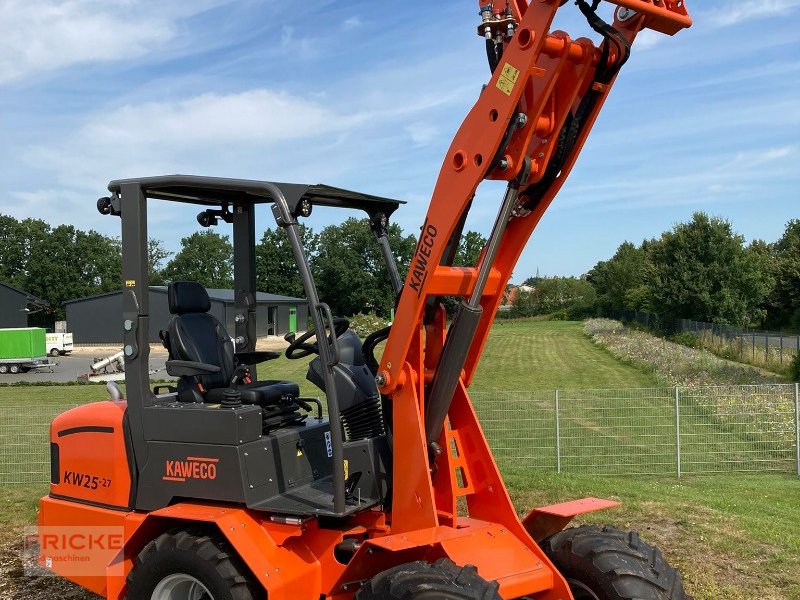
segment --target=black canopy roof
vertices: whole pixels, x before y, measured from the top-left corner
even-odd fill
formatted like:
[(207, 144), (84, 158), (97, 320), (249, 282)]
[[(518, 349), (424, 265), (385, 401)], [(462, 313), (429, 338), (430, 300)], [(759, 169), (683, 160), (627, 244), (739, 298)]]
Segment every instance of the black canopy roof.
[(218, 206), (222, 203), (248, 204), (271, 203), (275, 201), (272, 195), (272, 186), (276, 186), (284, 195), (292, 213), (296, 215), (298, 204), (303, 200), (309, 200), (313, 205), (364, 210), (372, 216), (382, 213), (388, 217), (400, 206), (406, 202), (356, 192), (320, 184), (298, 184), (188, 175), (169, 175), (161, 176), (110, 181), (108, 188), (110, 192), (118, 193), (124, 184), (138, 184), (146, 197), (150, 198), (203, 205)]

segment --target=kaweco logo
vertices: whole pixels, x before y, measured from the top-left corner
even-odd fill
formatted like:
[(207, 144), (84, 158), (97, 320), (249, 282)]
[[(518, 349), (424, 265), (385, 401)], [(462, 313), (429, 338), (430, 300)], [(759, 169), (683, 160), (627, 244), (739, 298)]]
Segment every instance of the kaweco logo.
[(422, 229), (422, 233), (417, 248), (411, 267), (411, 277), (409, 285), (415, 291), (418, 298), (420, 297), (421, 291), (428, 276), (428, 265), (435, 239), (438, 235), (438, 231), (436, 227), (426, 222)]
[(190, 479), (199, 480), (214, 480), (217, 476), (217, 463), (219, 463), (219, 459), (211, 458), (189, 457), (182, 461), (174, 460), (169, 460), (165, 462), (165, 475), (162, 480), (167, 481), (184, 482)]

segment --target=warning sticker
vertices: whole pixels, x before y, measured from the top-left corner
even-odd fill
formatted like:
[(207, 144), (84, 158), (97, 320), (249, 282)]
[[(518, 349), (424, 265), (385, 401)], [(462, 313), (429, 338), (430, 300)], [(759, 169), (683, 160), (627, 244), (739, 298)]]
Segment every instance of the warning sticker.
[(333, 456), (333, 452), (331, 435), (329, 431), (326, 431), (324, 435), (325, 438), (327, 454), (328, 458), (331, 458)]
[(126, 287), (133, 288), (131, 287), (136, 287), (136, 281), (132, 279), (129, 279), (125, 281), (125, 282)]
[(497, 82), (496, 85), (503, 93), (510, 96), (518, 79), (520, 71), (507, 62), (506, 62), (503, 67)]

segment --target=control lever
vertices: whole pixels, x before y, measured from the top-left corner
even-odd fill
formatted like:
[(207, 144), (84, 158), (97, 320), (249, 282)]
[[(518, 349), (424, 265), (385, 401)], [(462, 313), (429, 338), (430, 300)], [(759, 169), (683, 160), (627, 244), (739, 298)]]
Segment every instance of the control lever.
[(354, 499), (353, 496), (356, 490), (356, 488), (362, 476), (362, 472), (359, 471), (354, 473), (349, 476), (345, 482), (345, 497), (347, 502), (352, 504)]

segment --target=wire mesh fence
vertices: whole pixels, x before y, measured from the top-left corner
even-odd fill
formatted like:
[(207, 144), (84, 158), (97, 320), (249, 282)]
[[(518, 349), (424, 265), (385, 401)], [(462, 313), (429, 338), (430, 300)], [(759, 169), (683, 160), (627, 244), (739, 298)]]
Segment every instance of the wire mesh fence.
[[(747, 471), (775, 471), (800, 473), (800, 404), (798, 384), (777, 385), (628, 389), (531, 391), (484, 391), (471, 394), (485, 432), (502, 471), (528, 473), (533, 470), (602, 475), (675, 475)], [(62, 404), (0, 405), (0, 484), (42, 484), (49, 481), (49, 423), (55, 416), (69, 407)]]
[(63, 404), (51, 403), (20, 405), (2, 403), (0, 407), (0, 484), (36, 484), (48, 482), (50, 478), (50, 456), (49, 425), (53, 418), (70, 407)]
[(506, 471), (540, 469), (549, 471), (609, 475), (716, 473), (740, 471), (779, 471), (800, 473), (800, 427), (797, 385), (778, 385), (600, 390), (570, 390), (515, 392), (479, 392), (471, 394), (485, 431), (501, 469)]
[(690, 341), (721, 356), (772, 370), (781, 371), (792, 363), (800, 352), (800, 335), (781, 331), (758, 330), (722, 324), (659, 316), (651, 313), (638, 311), (618, 311), (611, 316), (625, 323), (636, 323), (648, 329), (667, 335), (682, 333), (691, 336)]

